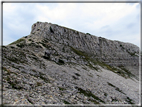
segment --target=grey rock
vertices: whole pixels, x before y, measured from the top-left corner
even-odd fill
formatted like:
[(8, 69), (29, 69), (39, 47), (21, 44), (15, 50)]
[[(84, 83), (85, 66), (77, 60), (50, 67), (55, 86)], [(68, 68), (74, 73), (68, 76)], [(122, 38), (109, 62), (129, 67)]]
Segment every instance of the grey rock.
[(3, 103), (6, 104), (16, 104), (14, 105), (23, 104), (29, 105), (32, 104), (44, 105), (53, 104), (57, 104), (61, 105), (66, 104), (99, 104), (138, 104), (139, 102), (139, 47), (136, 46), (130, 43), (125, 43), (118, 41), (114, 41), (81, 32), (53, 24), (45, 22), (36, 22), (32, 27), (31, 34), (26, 37), (24, 37), (11, 44), (7, 46), (3, 46), (3, 58), (2, 56), (3, 63), (2, 68), (3, 66)]

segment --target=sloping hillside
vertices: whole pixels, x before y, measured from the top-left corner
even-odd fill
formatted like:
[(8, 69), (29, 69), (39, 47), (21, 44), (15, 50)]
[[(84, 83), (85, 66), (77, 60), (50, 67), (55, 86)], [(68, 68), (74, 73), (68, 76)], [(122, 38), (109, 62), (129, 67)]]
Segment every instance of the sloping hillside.
[(114, 41), (84, 33), (50, 23), (36, 22), (38, 23), (33, 24), (31, 34), (16, 41), (12, 43), (7, 46), (2, 47), (3, 52), (2, 57), (3, 63), (2, 67), (3, 71), (3, 104), (23, 104), (27, 105), (32, 104), (42, 105), (49, 104), (115, 104), (139, 104), (139, 48), (133, 44), (120, 42), (121, 41)]

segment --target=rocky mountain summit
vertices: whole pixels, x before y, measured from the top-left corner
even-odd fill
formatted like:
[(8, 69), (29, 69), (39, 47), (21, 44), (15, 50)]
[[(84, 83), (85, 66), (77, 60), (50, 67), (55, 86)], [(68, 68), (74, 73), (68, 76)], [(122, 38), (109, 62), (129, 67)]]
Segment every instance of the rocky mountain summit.
[(27, 36), (23, 37), (12, 43), (6, 46), (2, 47), (3, 52), (2, 57), (3, 63), (2, 67), (3, 71), (3, 105), (18, 105), (22, 104), (29, 105), (38, 105), (55, 104), (60, 105), (69, 104), (88, 105), (99, 104), (103, 105), (108, 104), (140, 104), (139, 91), (139, 48), (131, 43), (125, 43), (118, 41), (114, 41), (110, 40), (100, 37), (94, 36), (88, 33), (83, 33), (75, 30), (49, 23), (38, 22), (32, 25), (31, 34)]

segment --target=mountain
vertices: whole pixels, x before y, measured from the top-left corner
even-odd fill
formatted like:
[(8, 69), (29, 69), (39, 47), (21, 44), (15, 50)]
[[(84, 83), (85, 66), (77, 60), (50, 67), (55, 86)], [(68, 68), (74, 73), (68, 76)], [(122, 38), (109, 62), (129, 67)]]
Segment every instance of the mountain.
[(51, 104), (56, 104), (60, 105), (67, 104), (127, 104), (139, 104), (139, 94), (139, 47), (130, 43), (126, 43), (118, 41), (114, 41), (104, 38), (95, 36), (88, 33), (84, 33), (71, 29), (54, 24), (46, 22), (38, 22), (32, 25), (32, 29), (30, 35), (23, 37), (12, 43), (6, 46), (2, 46), (3, 53), (2, 54), (3, 66), (2, 64), (3, 74), (3, 105), (12, 104), (16, 105), (21, 104), (29, 105), (34, 104), (40, 105)]

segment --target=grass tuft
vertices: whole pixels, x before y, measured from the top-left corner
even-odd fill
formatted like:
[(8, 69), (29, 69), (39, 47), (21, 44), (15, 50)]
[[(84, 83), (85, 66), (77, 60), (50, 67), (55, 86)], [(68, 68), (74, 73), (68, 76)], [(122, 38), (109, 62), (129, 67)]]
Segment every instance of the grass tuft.
[(57, 64), (60, 65), (64, 65), (66, 63), (61, 59), (59, 59)]
[[(84, 94), (84, 95), (89, 97), (93, 97), (94, 99), (97, 103), (98, 105), (99, 103), (100, 102), (105, 103), (105, 102), (98, 97), (94, 95), (91, 91), (85, 90), (81, 89), (83, 88), (76, 87), (79, 91), (79, 93)], [(95, 103), (95, 102), (94, 101), (94, 103)], [(99, 102), (98, 102), (98, 101), (99, 101)]]
[(70, 104), (68, 101), (64, 100), (62, 101), (66, 104)]
[(59, 87), (58, 86), (59, 90), (62, 90), (60, 91), (67, 90), (65, 88)]
[(116, 88), (114, 89), (116, 90), (125, 95), (126, 95), (124, 92), (117, 87), (112, 84), (108, 82), (107, 81), (108, 85), (110, 85), (112, 87)]
[(128, 97), (125, 99), (128, 103), (129, 104), (135, 104), (133, 100)]
[(24, 39), (18, 39), (17, 41), (13, 42), (10, 44), (8, 45), (17, 44), (21, 42), (26, 40)]

